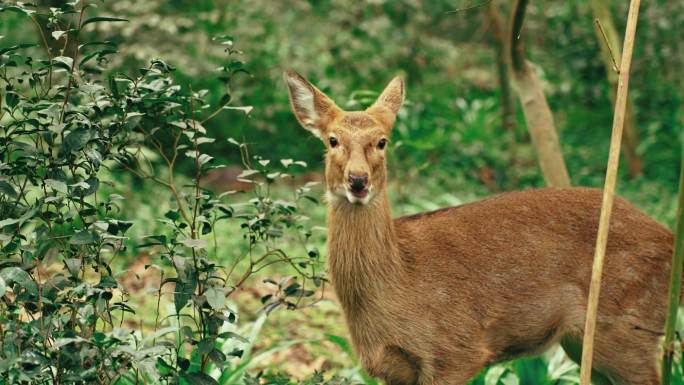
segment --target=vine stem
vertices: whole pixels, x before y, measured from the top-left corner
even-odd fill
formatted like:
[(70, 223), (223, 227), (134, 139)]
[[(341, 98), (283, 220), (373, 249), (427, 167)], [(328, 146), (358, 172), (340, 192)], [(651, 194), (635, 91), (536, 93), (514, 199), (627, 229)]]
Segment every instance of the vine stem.
[[(76, 43), (75, 45), (77, 48), (72, 59), (71, 67), (70, 71), (68, 75), (67, 86), (65, 93), (65, 97), (62, 106), (59, 122), (61, 123), (64, 121), (64, 117), (66, 109), (70, 96), (71, 86), (72, 86), (74, 73), (78, 57), (79, 49), (78, 51), (79, 40), (79, 36), (83, 18), (85, 11), (86, 6), (85, 4), (85, 0), (82, 0), (81, 5), (81, 9), (79, 15), (78, 28), (77, 26), (78, 31), (76, 35)], [(68, 35), (65, 41), (65, 48), (68, 44)]]
[(598, 311), (600, 288), (611, 215), (614, 199), (621, 144), (625, 118), (631, 62), (639, 11), (640, 0), (631, 0), (630, 4), (621, 60), (619, 71), (618, 88), (612, 130), (611, 141), (606, 173), (598, 231), (587, 307), (582, 355), (580, 381), (580, 385), (590, 385), (595, 333)]
[(680, 172), (680, 177), (678, 195), (678, 205), (676, 219), (676, 227), (673, 251), (671, 272), (669, 290), (668, 310), (665, 331), (665, 338), (663, 344), (662, 375), (662, 385), (670, 385), (672, 374), (672, 367), (674, 356), (674, 346), (673, 346), (678, 307), (680, 303), (680, 296), (682, 285), (682, 277), (684, 254), (684, 246), (683, 242), (684, 238), (684, 149), (681, 156)]

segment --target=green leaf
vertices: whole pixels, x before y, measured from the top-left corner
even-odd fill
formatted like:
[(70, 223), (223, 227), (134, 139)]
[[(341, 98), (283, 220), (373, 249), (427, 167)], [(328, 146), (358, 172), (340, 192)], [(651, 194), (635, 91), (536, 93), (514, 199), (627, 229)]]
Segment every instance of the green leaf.
[(66, 194), (68, 193), (68, 188), (66, 183), (65, 182), (53, 179), (47, 179), (44, 181), (47, 186), (58, 192), (60, 192)]
[(98, 151), (95, 149), (90, 149), (86, 151), (86, 155), (91, 162), (98, 166), (100, 165), (103, 159), (102, 154)]
[(326, 333), (325, 336), (327, 340), (331, 342), (340, 347), (343, 351), (351, 356), (353, 354), (351, 346), (348, 340), (343, 337), (331, 334)]
[(253, 106), (224, 106), (223, 109), (236, 110), (242, 111), (245, 115), (247, 115), (253, 110)]
[(84, 129), (79, 130), (71, 131), (65, 138), (61, 148), (65, 152), (72, 152), (81, 150), (88, 142), (90, 139), (90, 133)]
[(245, 179), (251, 176), (259, 173), (259, 171), (257, 170), (244, 170), (235, 178), (239, 180), (241, 179)]
[(80, 258), (68, 258), (64, 261), (66, 267), (69, 272), (73, 277), (77, 277), (79, 274), (81, 270), (82, 266), (82, 262)]
[(129, 20), (121, 18), (113, 17), (93, 17), (86, 19), (81, 25), (81, 29), (87, 25), (92, 23), (103, 22), (128, 22)]
[(180, 312), (182, 308), (186, 305), (192, 296), (194, 292), (196, 286), (196, 282), (193, 278), (189, 278), (187, 281), (178, 279), (176, 282), (176, 287), (174, 293), (174, 304), (177, 312)]
[(497, 385), (500, 379), (506, 370), (505, 367), (498, 365), (500, 366), (494, 366), (490, 368), (487, 372), (485, 376), (484, 383), (486, 385)]
[(202, 137), (198, 138), (197, 137), (196, 141), (198, 145), (206, 143), (212, 143), (216, 140), (214, 138)]
[(99, 185), (99, 179), (96, 177), (91, 177), (87, 179), (86, 178), (85, 183), (89, 186), (82, 192), (83, 196), (88, 196), (93, 194), (98, 191)]
[(206, 248), (207, 244), (207, 241), (203, 239), (184, 239), (186, 240), (181, 240), (180, 243), (188, 247), (196, 249), (202, 249)]
[(227, 105), (230, 101), (232, 98), (231, 94), (229, 93), (223, 94), (220, 100), (219, 105)]
[[(25, 48), (34, 47), (32, 46), (37, 46), (37, 44), (23, 43), (24, 44), (20, 44), (13, 46), (4, 48), (0, 48), (0, 55), (1, 55), (14, 51)], [(0, 12), (2, 11), (0, 8)]]
[(20, 268), (15, 266), (11, 267), (7, 267), (0, 271), (0, 277), (5, 283), (10, 284), (16, 284), (22, 287), (28, 291), (28, 292), (33, 294), (37, 293), (37, 286), (28, 273)]
[(176, 369), (171, 365), (166, 362), (162, 357), (157, 357), (156, 366), (157, 370), (163, 375), (166, 375), (172, 372), (172, 371)]
[(202, 340), (198, 343), (198, 352), (201, 354), (207, 354), (212, 350), (214, 349), (215, 342), (215, 338), (213, 338), (209, 337)]
[(520, 381), (518, 377), (515, 373), (511, 372), (509, 372), (502, 378), (501, 379), (502, 384), (505, 385), (519, 385)]
[(243, 343), (249, 343), (249, 340), (242, 336), (236, 333), (228, 331), (229, 332), (224, 332), (218, 335), (218, 337), (228, 339), (235, 339)]
[(16, 197), (17, 193), (12, 185), (5, 181), (0, 181), (0, 193), (4, 194), (10, 197)]
[(219, 367), (223, 367), (227, 358), (225, 354), (219, 350), (218, 349), (214, 349), (209, 353), (208, 357)]
[(207, 154), (201, 154), (198, 159), (200, 166), (205, 164), (208, 162), (212, 161), (214, 158), (211, 156)]
[(0, 221), (0, 229), (1, 229), (6, 226), (12, 225), (17, 223), (21, 221), (18, 219), (13, 218), (9, 218)]
[(0, 278), (0, 297), (4, 296), (4, 295), (6, 292), (6, 285), (5, 281), (1, 276)]
[(10, 109), (14, 109), (18, 104), (19, 102), (19, 95), (14, 92), (7, 92), (5, 95), (5, 101), (7, 105)]
[(53, 31), (51, 34), (54, 39), (56, 40), (60, 40), (61, 37), (69, 31)]
[(35, 13), (36, 13), (36, 11), (24, 8), (23, 6), (0, 6), (0, 12), (9, 11), (17, 12), (18, 13), (22, 13), (29, 16)]
[(114, 43), (110, 41), (91, 41), (79, 45), (77, 49), (81, 50), (86, 47), (93, 46), (105, 45), (106, 46), (114, 46)]
[(208, 375), (203, 373), (183, 373), (181, 377), (193, 385), (220, 385), (217, 381)]
[(225, 302), (226, 300), (224, 288), (210, 287), (205, 293), (206, 298), (208, 303), (213, 309), (218, 310), (225, 308)]
[(90, 244), (96, 242), (98, 238), (97, 234), (87, 230), (83, 230), (74, 234), (70, 239), (69, 243), (73, 245), (81, 245)]
[(65, 56), (58, 56), (53, 58), (53, 65), (58, 68), (63, 69), (70, 72), (73, 64), (73, 58)]

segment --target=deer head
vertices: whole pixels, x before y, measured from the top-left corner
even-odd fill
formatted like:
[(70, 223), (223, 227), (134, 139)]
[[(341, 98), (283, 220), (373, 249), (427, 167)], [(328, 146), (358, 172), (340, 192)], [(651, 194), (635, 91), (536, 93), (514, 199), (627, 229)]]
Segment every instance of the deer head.
[(386, 181), (386, 150), (393, 124), (404, 99), (404, 83), (400, 77), (396, 77), (391, 81), (372, 106), (364, 111), (345, 111), (338, 107), (331, 99), (296, 72), (289, 70), (284, 75), (288, 90), (292, 111), (301, 125), (322, 140), (326, 146), (325, 173), (328, 199), (332, 202), (343, 202), (365, 205), (385, 191)]

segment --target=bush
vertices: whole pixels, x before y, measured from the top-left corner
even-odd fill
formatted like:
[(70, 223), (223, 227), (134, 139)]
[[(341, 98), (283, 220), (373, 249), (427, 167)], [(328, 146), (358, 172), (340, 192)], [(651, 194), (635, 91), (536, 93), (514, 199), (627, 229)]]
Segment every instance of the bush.
[[(326, 281), (319, 273), (319, 253), (306, 244), (311, 233), (298, 213), (298, 202), (309, 197), (309, 185), (296, 189), (291, 202), (272, 198), (271, 185), (288, 177), (287, 170), (307, 165), (287, 159), (276, 165), (265, 159), (249, 156), (246, 146), (231, 139), (245, 166), (240, 180), (254, 185), (249, 202), (237, 205), (234, 191), (217, 194), (201, 187), (200, 180), (208, 171), (220, 167), (202, 148), (213, 141), (202, 125), (226, 108), (249, 114), (250, 107), (231, 106), (227, 96), (212, 110), (205, 100), (207, 92), (177, 85), (173, 79), (174, 67), (157, 58), (135, 75), (108, 72), (106, 64), (118, 51), (110, 41), (83, 41), (84, 29), (90, 24), (126, 21), (115, 17), (92, 15), (88, 1), (47, 10), (20, 4), (0, 7), (0, 12), (17, 12), (37, 24), (45, 22), (44, 48), (22, 43), (0, 49), (0, 223), (0, 384), (137, 384), (141, 383), (190, 384), (236, 383), (242, 380), (252, 341), (238, 334), (236, 311), (227, 303), (245, 281), (264, 267), (277, 262), (290, 264), (297, 275), (273, 282), (274, 292), (262, 299), (267, 313), (281, 306), (296, 308)], [(144, 267), (160, 271), (155, 324), (151, 330), (125, 328), (125, 320), (137, 310), (129, 305), (129, 295), (117, 279), (120, 273), (114, 260), (131, 248), (146, 248), (155, 262)], [(121, 173), (132, 173), (137, 183), (155, 184), (169, 191), (174, 208), (163, 215), (161, 230), (140, 240), (127, 238), (127, 231), (136, 224), (121, 217), (126, 200), (116, 192)], [(229, 266), (221, 266), (215, 257), (218, 247), (213, 236), (217, 222), (238, 222), (246, 253), (235, 252)], [(226, 48), (226, 65), (219, 69), (222, 81), (228, 88), (233, 77), (244, 70), (233, 57), (238, 54), (230, 37), (216, 40)], [(279, 247), (279, 241), (287, 231), (301, 240), (303, 257), (291, 256)], [(173, 297), (173, 315), (161, 317), (160, 307), (166, 291)], [(48, 38), (64, 45), (62, 50), (49, 46)], [(178, 174), (179, 166), (189, 171), (191, 178)], [(65, 53), (73, 45), (72, 55)]]

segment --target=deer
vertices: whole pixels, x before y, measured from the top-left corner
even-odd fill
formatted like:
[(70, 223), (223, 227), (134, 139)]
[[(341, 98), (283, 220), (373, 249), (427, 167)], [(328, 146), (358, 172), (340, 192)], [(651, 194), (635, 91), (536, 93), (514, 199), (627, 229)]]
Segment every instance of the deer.
[[(353, 348), (366, 372), (390, 385), (464, 385), (487, 365), (541, 353), (559, 343), (573, 361), (580, 362), (587, 301), (603, 190), (588, 188), (544, 188), (505, 193), (473, 203), (393, 219), (388, 197), (386, 160), (391, 131), (406, 94), (403, 78), (394, 77), (370, 107), (361, 111), (346, 111), (297, 72), (289, 69), (284, 73), (291, 109), (300, 125), (322, 140), (325, 146), (325, 193), (327, 205), (327, 269), (349, 331)], [(621, 385), (655, 385), (660, 383), (658, 364), (666, 314), (669, 276), (674, 239), (672, 232), (620, 197), (615, 202), (609, 232), (594, 349), (594, 383)]]

